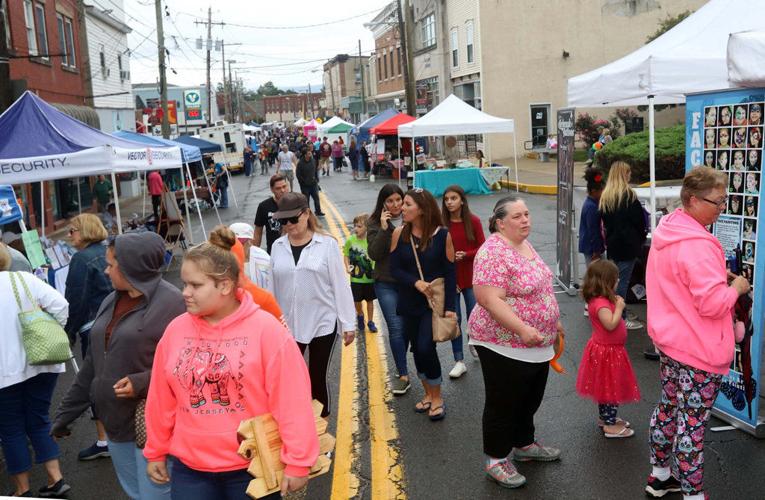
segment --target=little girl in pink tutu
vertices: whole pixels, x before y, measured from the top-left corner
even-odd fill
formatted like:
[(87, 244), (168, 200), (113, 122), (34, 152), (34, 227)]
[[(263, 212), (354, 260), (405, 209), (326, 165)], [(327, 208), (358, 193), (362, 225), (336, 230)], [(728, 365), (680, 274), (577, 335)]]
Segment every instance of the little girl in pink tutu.
[(619, 274), (617, 266), (609, 260), (600, 259), (589, 265), (585, 275), (582, 293), (588, 307), (589, 316), (593, 329), (592, 336), (584, 349), (577, 378), (576, 389), (580, 396), (594, 400), (598, 405), (600, 419), (599, 423), (606, 438), (626, 438), (635, 435), (628, 422), (617, 417), (618, 404), (640, 400), (640, 394), (636, 379), (625, 346), (627, 334), (625, 323), (621, 316), (625, 306), (624, 300), (615, 293)]

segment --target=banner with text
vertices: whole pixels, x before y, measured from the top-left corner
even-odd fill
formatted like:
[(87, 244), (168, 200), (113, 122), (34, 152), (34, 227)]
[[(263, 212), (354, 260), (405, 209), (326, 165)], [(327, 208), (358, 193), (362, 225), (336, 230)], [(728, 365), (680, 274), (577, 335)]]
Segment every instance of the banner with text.
[(104, 146), (71, 153), (56, 154), (40, 157), (32, 157), (13, 159), (0, 159), (0, 184), (20, 184), (67, 178), (105, 174), (111, 172), (111, 153), (109, 147)]
[(557, 115), (558, 153), (557, 158), (557, 278), (561, 285), (568, 289), (572, 282), (572, 261), (573, 193), (575, 122), (575, 111), (572, 107), (558, 110)]
[(724, 173), (727, 179), (727, 202), (725, 210), (713, 227), (712, 231), (724, 248), (726, 259), (731, 270), (746, 277), (753, 286), (752, 292), (740, 298), (735, 307), (733, 321), (741, 321), (745, 329), (744, 340), (735, 346), (735, 354), (728, 374), (724, 378), (714, 407), (719, 411), (753, 427), (757, 426), (760, 385), (760, 367), (762, 359), (763, 315), (765, 257), (759, 258), (758, 252), (765, 243), (765, 232), (760, 224), (761, 175), (763, 160), (763, 107), (765, 103), (765, 89), (749, 89), (689, 95), (686, 102), (686, 172), (697, 165), (705, 165)]

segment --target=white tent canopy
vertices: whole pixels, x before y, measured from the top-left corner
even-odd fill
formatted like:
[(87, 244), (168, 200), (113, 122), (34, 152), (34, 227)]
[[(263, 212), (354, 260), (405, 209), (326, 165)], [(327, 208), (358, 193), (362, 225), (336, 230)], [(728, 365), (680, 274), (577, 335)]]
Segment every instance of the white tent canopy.
[(309, 123), (303, 118), (301, 118), (299, 119), (292, 124), (297, 127), (302, 127), (307, 123)]
[(630, 54), (606, 65), (568, 80), (568, 106), (605, 106), (646, 105), (648, 96), (655, 96), (654, 104), (685, 102), (685, 94), (725, 89), (736, 85), (729, 82), (726, 60), (726, 50), (730, 34), (746, 30), (761, 29), (765, 24), (765, 0), (711, 0), (694, 13), (660, 37)]
[(400, 137), (408, 137), (437, 136), (493, 133), (514, 133), (514, 120), (499, 118), (483, 112), (466, 103), (452, 93), (431, 111), (419, 119), (399, 126), (398, 131)]
[(353, 124), (348, 122), (337, 116), (334, 116), (318, 126), (318, 130), (320, 134), (324, 134), (328, 130), (340, 124), (346, 124), (352, 127), (354, 126)]
[(727, 45), (728, 73), (731, 84), (743, 87), (765, 87), (765, 50), (765, 31), (750, 31), (731, 34)]

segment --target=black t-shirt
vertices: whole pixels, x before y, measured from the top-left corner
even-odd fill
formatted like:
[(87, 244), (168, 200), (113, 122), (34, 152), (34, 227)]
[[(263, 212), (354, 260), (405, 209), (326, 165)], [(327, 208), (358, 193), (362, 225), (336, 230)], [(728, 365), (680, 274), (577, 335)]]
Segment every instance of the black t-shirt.
[(256, 213), (255, 226), (260, 227), (264, 227), (266, 236), (267, 248), (267, 252), (270, 254), (273, 243), (277, 239), (282, 235), (282, 228), (280, 223), (271, 216), (278, 210), (277, 204), (273, 197), (270, 197), (259, 204)]
[(291, 245), (291, 249), (293, 254), (294, 262), (295, 260), (295, 265), (297, 265), (301, 254), (302, 254), (303, 249), (307, 247), (311, 242), (313, 240), (309, 240), (309, 241), (302, 245), (297, 246), (295, 245)]

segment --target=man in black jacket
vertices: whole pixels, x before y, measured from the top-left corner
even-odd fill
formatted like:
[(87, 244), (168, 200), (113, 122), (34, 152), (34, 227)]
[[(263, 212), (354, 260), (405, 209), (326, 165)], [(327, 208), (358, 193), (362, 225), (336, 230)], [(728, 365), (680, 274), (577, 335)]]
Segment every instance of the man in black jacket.
[(318, 181), (316, 173), (316, 164), (312, 152), (310, 148), (306, 148), (298, 162), (296, 169), (296, 174), (302, 194), (308, 199), (313, 198), (315, 213), (318, 217), (324, 215), (321, 209), (319, 196)]

